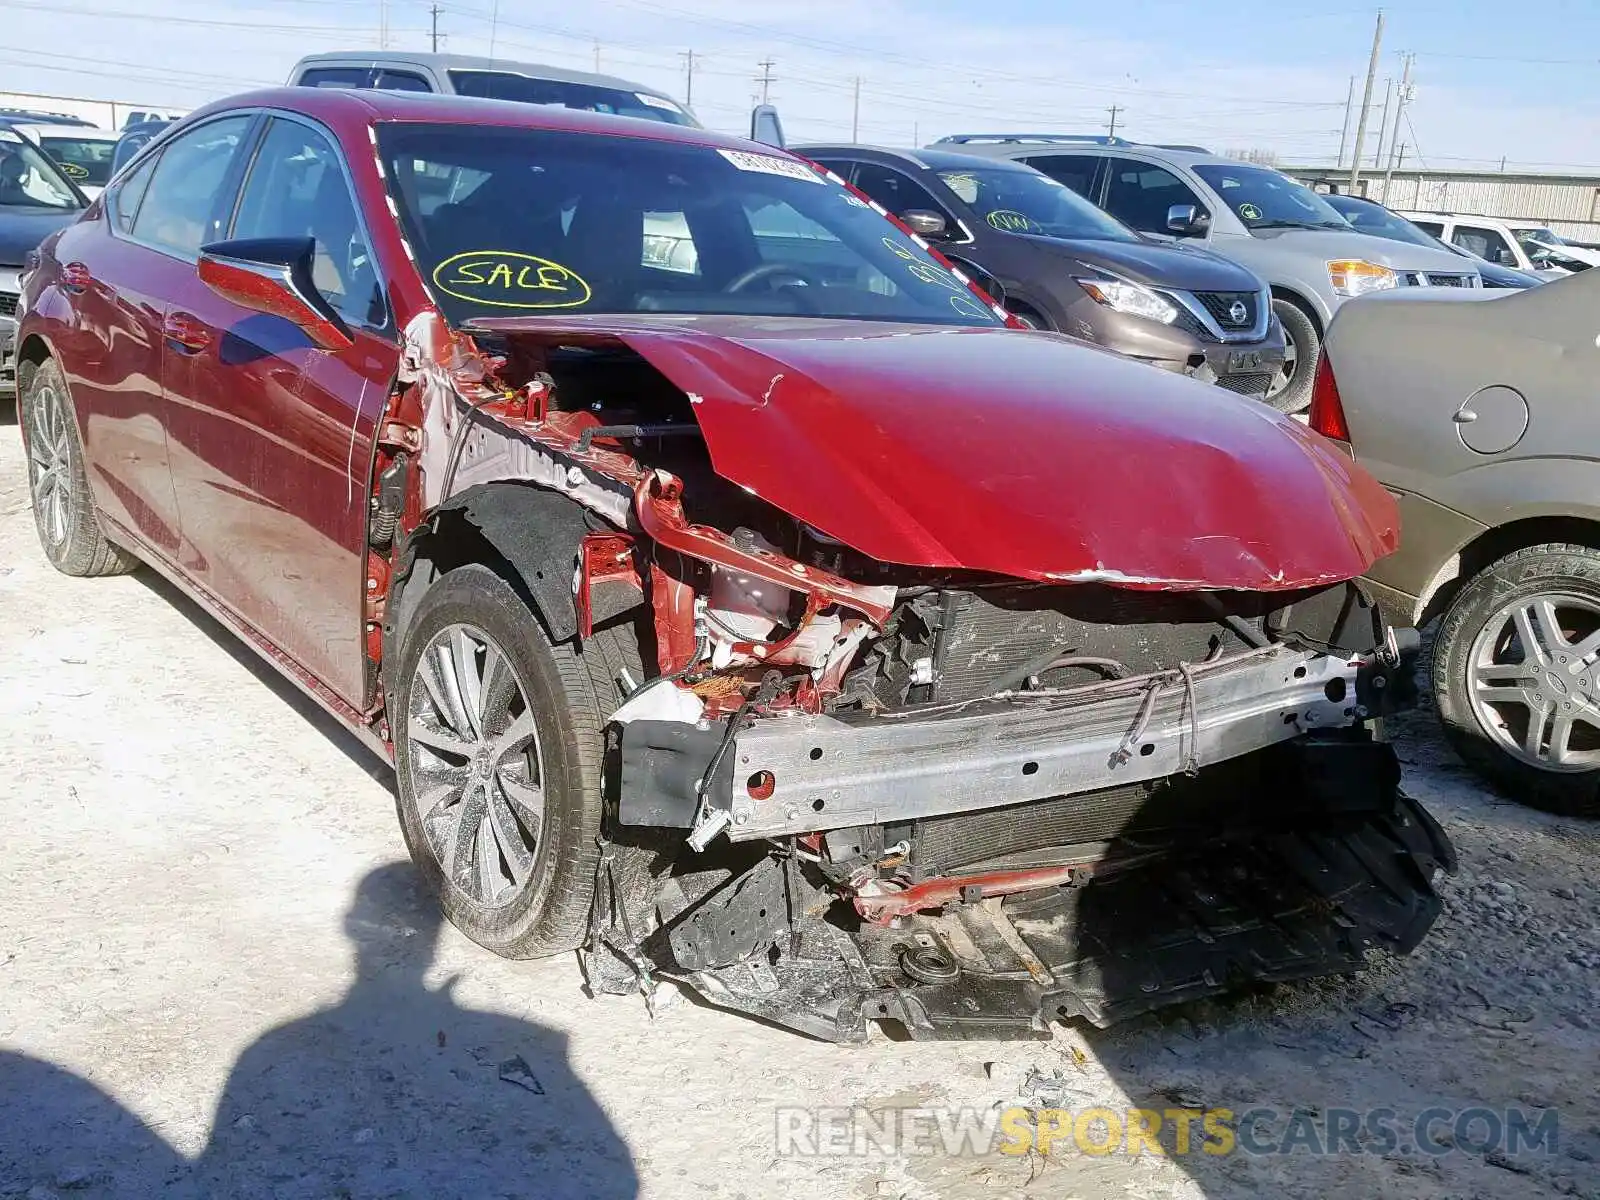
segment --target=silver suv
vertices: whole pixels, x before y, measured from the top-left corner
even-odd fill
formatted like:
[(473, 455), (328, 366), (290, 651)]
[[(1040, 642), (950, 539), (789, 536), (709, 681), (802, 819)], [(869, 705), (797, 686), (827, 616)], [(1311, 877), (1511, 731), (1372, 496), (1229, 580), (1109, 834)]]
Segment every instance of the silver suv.
[(1357, 232), (1315, 192), (1275, 170), (1214, 155), (1200, 148), (1137, 144), (1119, 138), (1016, 134), (966, 134), (939, 139), (938, 148), (1022, 161), (1066, 184), (1135, 229), (1150, 235), (1196, 240), (1246, 266), (1267, 281), (1286, 340), (1285, 370), (1266, 396), (1270, 404), (1290, 413), (1308, 407), (1324, 331), (1343, 300), (1370, 292), (1409, 286), (1480, 287), (1478, 272), (1468, 262), (1445, 251), (1397, 243)]

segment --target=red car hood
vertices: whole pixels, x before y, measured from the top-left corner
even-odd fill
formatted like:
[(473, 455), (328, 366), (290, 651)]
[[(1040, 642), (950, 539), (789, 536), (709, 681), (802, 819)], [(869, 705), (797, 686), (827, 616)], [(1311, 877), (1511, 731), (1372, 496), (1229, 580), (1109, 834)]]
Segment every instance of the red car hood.
[(643, 317), (486, 319), (473, 327), (575, 343), (620, 342), (634, 350), (690, 396), (717, 471), (795, 517), (879, 560), (916, 566), (967, 569), (1035, 580), (1101, 582), (1134, 588), (1283, 590), (1318, 586), (1358, 576), (1398, 544), (1398, 509), (1380, 485), (1321, 438), (1265, 405), (1053, 335), (994, 328), (951, 328), (789, 318)]

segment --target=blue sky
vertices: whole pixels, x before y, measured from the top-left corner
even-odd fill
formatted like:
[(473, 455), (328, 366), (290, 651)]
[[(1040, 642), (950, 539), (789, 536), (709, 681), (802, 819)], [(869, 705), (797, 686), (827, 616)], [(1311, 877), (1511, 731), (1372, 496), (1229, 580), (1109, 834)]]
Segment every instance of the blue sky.
[[(693, 105), (707, 125), (735, 131), (745, 126), (759, 60), (774, 60), (772, 93), (793, 139), (849, 137), (854, 79), (861, 77), (861, 139), (899, 145), (960, 131), (1014, 129), (1104, 132), (1110, 105), (1119, 105), (1119, 131), (1143, 140), (1200, 142), (1216, 149), (1271, 149), (1285, 161), (1331, 161), (1339, 143), (1349, 76), (1364, 74), (1376, 8), (1289, 0), (1261, 5), (1139, 0), (1113, 6), (1014, 0), (999, 4), (927, 0), (822, 0), (756, 5), (744, 0), (592, 0), (568, 7), (517, 0), (487, 0), (440, 0), (443, 49), (486, 55), (493, 26), (498, 56), (592, 68), (598, 43), (601, 69), (684, 95), (683, 51), (696, 51)], [(378, 46), (385, 19), (391, 48), (426, 49), (429, 0), (275, 0), (5, 0), (0, 89), (191, 107), (226, 94), (280, 81), (303, 52)], [(1555, 0), (1519, 16), (1488, 0), (1398, 0), (1390, 5), (1367, 151), (1373, 152), (1385, 77), (1401, 75), (1400, 52), (1414, 50), (1416, 95), (1400, 134), (1409, 160), (1453, 168), (1494, 163), (1600, 168), (1600, 7), (1591, 0)]]

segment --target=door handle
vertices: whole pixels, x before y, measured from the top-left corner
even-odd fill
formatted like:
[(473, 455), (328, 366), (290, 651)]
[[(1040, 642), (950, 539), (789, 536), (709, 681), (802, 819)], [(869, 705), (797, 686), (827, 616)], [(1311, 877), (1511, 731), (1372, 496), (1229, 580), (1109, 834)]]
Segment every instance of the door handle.
[(76, 294), (82, 294), (93, 282), (93, 278), (87, 266), (81, 262), (71, 262), (63, 266), (61, 272), (61, 284), (66, 291)]
[(1453, 415), (1452, 420), (1458, 424), (1466, 424), (1474, 422), (1478, 419), (1478, 414), (1469, 409), (1461, 409)]
[(197, 354), (208, 348), (211, 342), (210, 330), (194, 316), (184, 313), (173, 313), (166, 317), (163, 324), (163, 338), (184, 353)]

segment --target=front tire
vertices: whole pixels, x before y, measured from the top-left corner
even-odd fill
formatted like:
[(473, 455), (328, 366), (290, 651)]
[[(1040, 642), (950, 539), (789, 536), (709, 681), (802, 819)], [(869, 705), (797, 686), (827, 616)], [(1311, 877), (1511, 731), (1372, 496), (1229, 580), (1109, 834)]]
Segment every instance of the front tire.
[(1286, 299), (1274, 298), (1271, 305), (1283, 328), (1285, 337), (1285, 361), (1283, 370), (1271, 383), (1264, 398), (1266, 403), (1286, 414), (1300, 413), (1310, 406), (1317, 367), (1321, 356), (1321, 338), (1311, 317), (1298, 305)]
[(87, 479), (83, 446), (64, 376), (53, 359), (40, 364), (27, 381), (18, 406), (26, 455), (30, 497), (40, 544), (54, 568), (70, 576), (86, 577), (125, 574), (137, 568), (137, 559), (106, 539)]
[(539, 958), (578, 947), (585, 939), (594, 886), (603, 806), (603, 726), (620, 699), (616, 677), (623, 666), (639, 677), (637, 646), (622, 626), (600, 631), (581, 646), (551, 643), (538, 620), (507, 581), (484, 565), (470, 565), (448, 572), (429, 587), (404, 631), (387, 707), (396, 755), (399, 818), (408, 849), (451, 922), (472, 940), (507, 958)]
[(1600, 586), (1600, 550), (1569, 544), (1546, 544), (1517, 551), (1493, 563), (1464, 586), (1446, 612), (1434, 647), (1433, 680), (1436, 702), (1446, 735), (1462, 758), (1485, 778), (1521, 803), (1557, 814), (1600, 816)]

